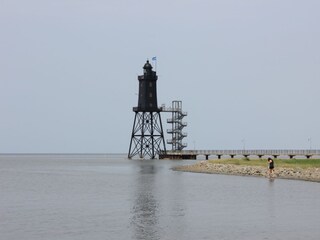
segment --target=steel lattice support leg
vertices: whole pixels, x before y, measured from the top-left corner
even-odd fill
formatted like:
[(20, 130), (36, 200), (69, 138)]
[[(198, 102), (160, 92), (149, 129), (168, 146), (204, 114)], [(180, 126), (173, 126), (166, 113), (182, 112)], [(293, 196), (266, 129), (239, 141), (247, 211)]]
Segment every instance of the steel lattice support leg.
[(160, 112), (135, 112), (135, 117), (132, 132), (130, 144), (129, 149), (128, 158), (131, 158), (137, 155), (141, 158), (149, 158), (153, 159), (161, 153), (166, 152), (164, 137), (161, 119)]

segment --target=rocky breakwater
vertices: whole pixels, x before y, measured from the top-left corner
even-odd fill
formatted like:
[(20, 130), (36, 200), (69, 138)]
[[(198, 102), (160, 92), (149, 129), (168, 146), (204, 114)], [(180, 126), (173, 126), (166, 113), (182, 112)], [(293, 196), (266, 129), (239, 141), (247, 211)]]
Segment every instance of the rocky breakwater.
[(228, 164), (214, 163), (206, 161), (201, 161), (193, 165), (176, 166), (173, 170), (180, 171), (192, 172), (201, 173), (220, 174), (235, 175), (250, 176), (263, 177), (271, 177), (287, 179), (304, 180), (309, 181), (320, 182), (320, 168), (309, 168), (305, 169), (299, 168), (292, 168), (276, 167), (274, 173), (270, 176), (269, 176), (268, 172), (267, 167), (255, 166), (249, 166), (232, 164)]

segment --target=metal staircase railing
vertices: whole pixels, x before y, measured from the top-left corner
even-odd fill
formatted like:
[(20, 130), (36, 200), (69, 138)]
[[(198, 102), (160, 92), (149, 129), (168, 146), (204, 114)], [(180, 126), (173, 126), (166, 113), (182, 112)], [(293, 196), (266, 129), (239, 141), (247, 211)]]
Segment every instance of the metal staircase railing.
[(164, 105), (161, 106), (162, 111), (165, 112), (170, 112), (172, 113), (172, 117), (167, 119), (167, 123), (171, 124), (171, 129), (168, 129), (166, 133), (171, 134), (171, 139), (167, 139), (167, 144), (171, 144), (172, 146), (172, 151), (180, 151), (187, 147), (187, 143), (182, 143), (182, 139), (186, 138), (188, 133), (182, 132), (183, 128), (187, 126), (187, 122), (182, 122), (182, 120), (186, 115), (187, 117), (187, 112), (182, 111), (182, 101), (172, 101), (172, 107), (167, 107)]

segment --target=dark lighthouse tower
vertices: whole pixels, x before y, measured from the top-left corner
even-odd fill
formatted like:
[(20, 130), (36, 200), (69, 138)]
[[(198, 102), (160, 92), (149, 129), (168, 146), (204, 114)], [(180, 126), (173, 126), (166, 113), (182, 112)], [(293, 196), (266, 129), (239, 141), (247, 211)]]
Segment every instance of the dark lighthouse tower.
[(155, 71), (152, 70), (152, 67), (148, 59), (143, 68), (145, 74), (138, 76), (139, 84), (139, 91), (138, 106), (133, 108), (135, 115), (131, 137), (131, 140), (129, 148), (128, 158), (131, 158), (137, 155), (141, 158), (150, 157), (148, 158), (154, 159), (158, 154), (166, 152), (164, 137), (160, 113), (162, 110), (162, 108), (158, 108), (157, 101), (157, 90), (156, 83), (158, 78)]

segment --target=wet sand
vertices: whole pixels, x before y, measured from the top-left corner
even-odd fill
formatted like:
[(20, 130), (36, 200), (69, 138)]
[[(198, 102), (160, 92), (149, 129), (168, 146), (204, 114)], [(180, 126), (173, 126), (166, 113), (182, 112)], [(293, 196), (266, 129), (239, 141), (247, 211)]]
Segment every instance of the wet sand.
[(305, 169), (299, 168), (287, 168), (279, 167), (275, 168), (274, 173), (270, 176), (266, 167), (256, 166), (248, 166), (229, 164), (223, 164), (213, 163), (206, 161), (201, 161), (193, 165), (176, 166), (173, 170), (200, 173), (218, 174), (235, 175), (247, 176), (264, 177), (269, 177), (287, 179), (302, 180), (307, 181), (320, 182), (320, 168), (309, 168)]

